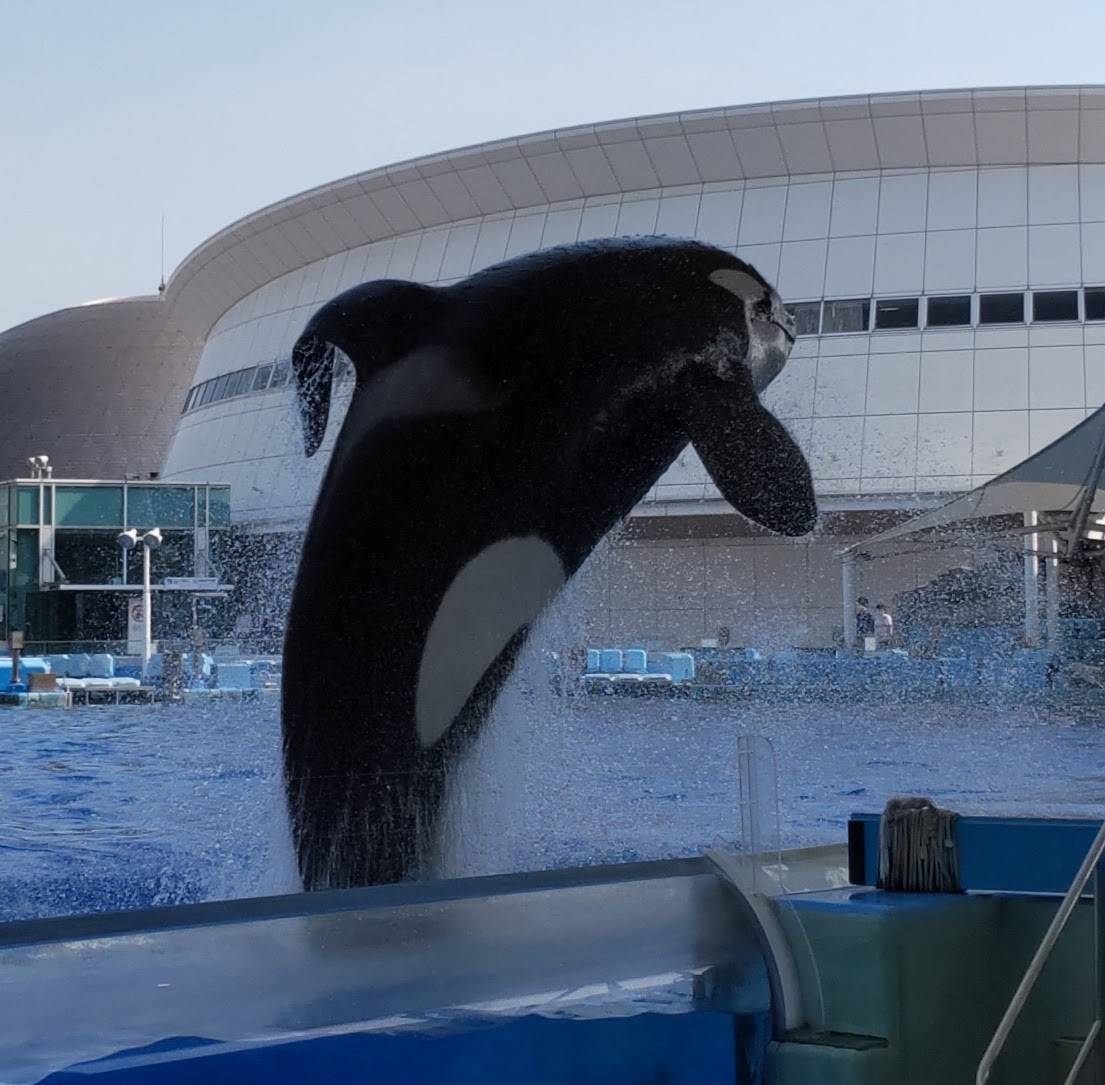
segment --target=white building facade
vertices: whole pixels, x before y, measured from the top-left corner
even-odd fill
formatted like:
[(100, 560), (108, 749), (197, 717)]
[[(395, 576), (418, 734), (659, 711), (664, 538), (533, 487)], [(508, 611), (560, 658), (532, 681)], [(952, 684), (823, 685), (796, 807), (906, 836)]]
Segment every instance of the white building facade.
[[(591, 617), (596, 636), (655, 644), (694, 643), (728, 624), (739, 643), (827, 644), (841, 623), (835, 552), (884, 514), (900, 515), (981, 483), (1047, 444), (1105, 402), (1105, 87), (1065, 87), (920, 93), (746, 106), (588, 126), (485, 145), (362, 174), (289, 199), (229, 227), (196, 249), (173, 274), (166, 297), (174, 319), (204, 341), (203, 350), (162, 471), (162, 479), (230, 483), (234, 521), (256, 532), (297, 532), (304, 528), (342, 411), (338, 405), (321, 456), (305, 461), (289, 378), (289, 349), (315, 309), (344, 289), (375, 277), (448, 284), (512, 255), (586, 238), (654, 234), (694, 237), (720, 246), (755, 264), (796, 311), (801, 333), (788, 365), (764, 398), (808, 454), (825, 518), (819, 534), (799, 543), (765, 537), (734, 517), (689, 449), (656, 485), (634, 517), (632, 534), (595, 576)], [(968, 555), (944, 552), (873, 562), (864, 586), (872, 596), (912, 588)]]

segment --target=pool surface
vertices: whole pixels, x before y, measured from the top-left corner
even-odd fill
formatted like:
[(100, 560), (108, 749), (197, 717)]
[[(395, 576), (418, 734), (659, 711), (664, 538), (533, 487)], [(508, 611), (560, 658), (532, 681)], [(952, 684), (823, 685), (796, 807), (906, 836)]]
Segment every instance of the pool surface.
[[(455, 844), (442, 873), (476, 874), (692, 855), (739, 837), (736, 741), (739, 734), (766, 735), (776, 750), (782, 846), (843, 841), (847, 815), (855, 810), (877, 811), (895, 793), (924, 794), (962, 813), (1098, 816), (1105, 802), (1105, 717), (1095, 710), (1054, 703), (1045, 709), (944, 703), (839, 707), (758, 704), (720, 705), (600, 698), (551, 703), (515, 694), (507, 700), (465, 775), (464, 802), (453, 820)], [(4, 712), (0, 774), (0, 918), (27, 918), (295, 891), (297, 885), (287, 837), (280, 779), (278, 707), (274, 705), (214, 705), (181, 707), (132, 707)]]

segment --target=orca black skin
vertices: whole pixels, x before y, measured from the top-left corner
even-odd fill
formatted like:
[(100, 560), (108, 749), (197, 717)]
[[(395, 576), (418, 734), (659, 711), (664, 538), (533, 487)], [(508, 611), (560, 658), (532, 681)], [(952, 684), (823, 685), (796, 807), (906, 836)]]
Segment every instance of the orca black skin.
[(691, 440), (720, 491), (745, 516), (776, 532), (797, 536), (810, 530), (817, 514), (807, 462), (781, 424), (760, 404), (757, 393), (782, 369), (794, 329), (771, 285), (734, 255), (698, 242), (647, 238), (591, 241), (517, 257), (444, 289), (391, 280), (362, 284), (329, 301), (310, 320), (292, 352), (307, 455), (319, 448), (327, 423), (336, 347), (352, 359), (357, 381), (307, 532), (286, 633), (283, 706), (285, 779), (300, 872), (307, 889), (392, 882), (416, 875), (433, 855), (435, 824), (449, 772), (484, 720), (534, 620), (605, 535), (626, 516)]

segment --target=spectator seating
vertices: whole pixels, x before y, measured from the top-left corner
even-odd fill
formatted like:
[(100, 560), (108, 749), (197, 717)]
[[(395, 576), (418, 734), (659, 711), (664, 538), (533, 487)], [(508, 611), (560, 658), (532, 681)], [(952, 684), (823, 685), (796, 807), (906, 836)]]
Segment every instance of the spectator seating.
[(690, 653), (678, 652), (650, 653), (641, 648), (615, 649), (608, 648), (598, 649), (588, 648), (587, 663), (582, 679), (583, 688), (593, 692), (611, 692), (615, 689), (633, 691), (658, 690), (692, 681), (695, 673), (694, 660)]

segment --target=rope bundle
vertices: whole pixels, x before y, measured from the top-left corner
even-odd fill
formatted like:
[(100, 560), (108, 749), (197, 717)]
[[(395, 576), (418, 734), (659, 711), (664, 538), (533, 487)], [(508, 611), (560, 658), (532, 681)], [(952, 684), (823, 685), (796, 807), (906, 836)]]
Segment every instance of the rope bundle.
[(961, 892), (954, 828), (959, 815), (951, 811), (938, 808), (930, 799), (918, 797), (894, 798), (888, 802), (880, 820), (879, 837), (878, 888), (891, 891), (908, 892), (952, 893)]

